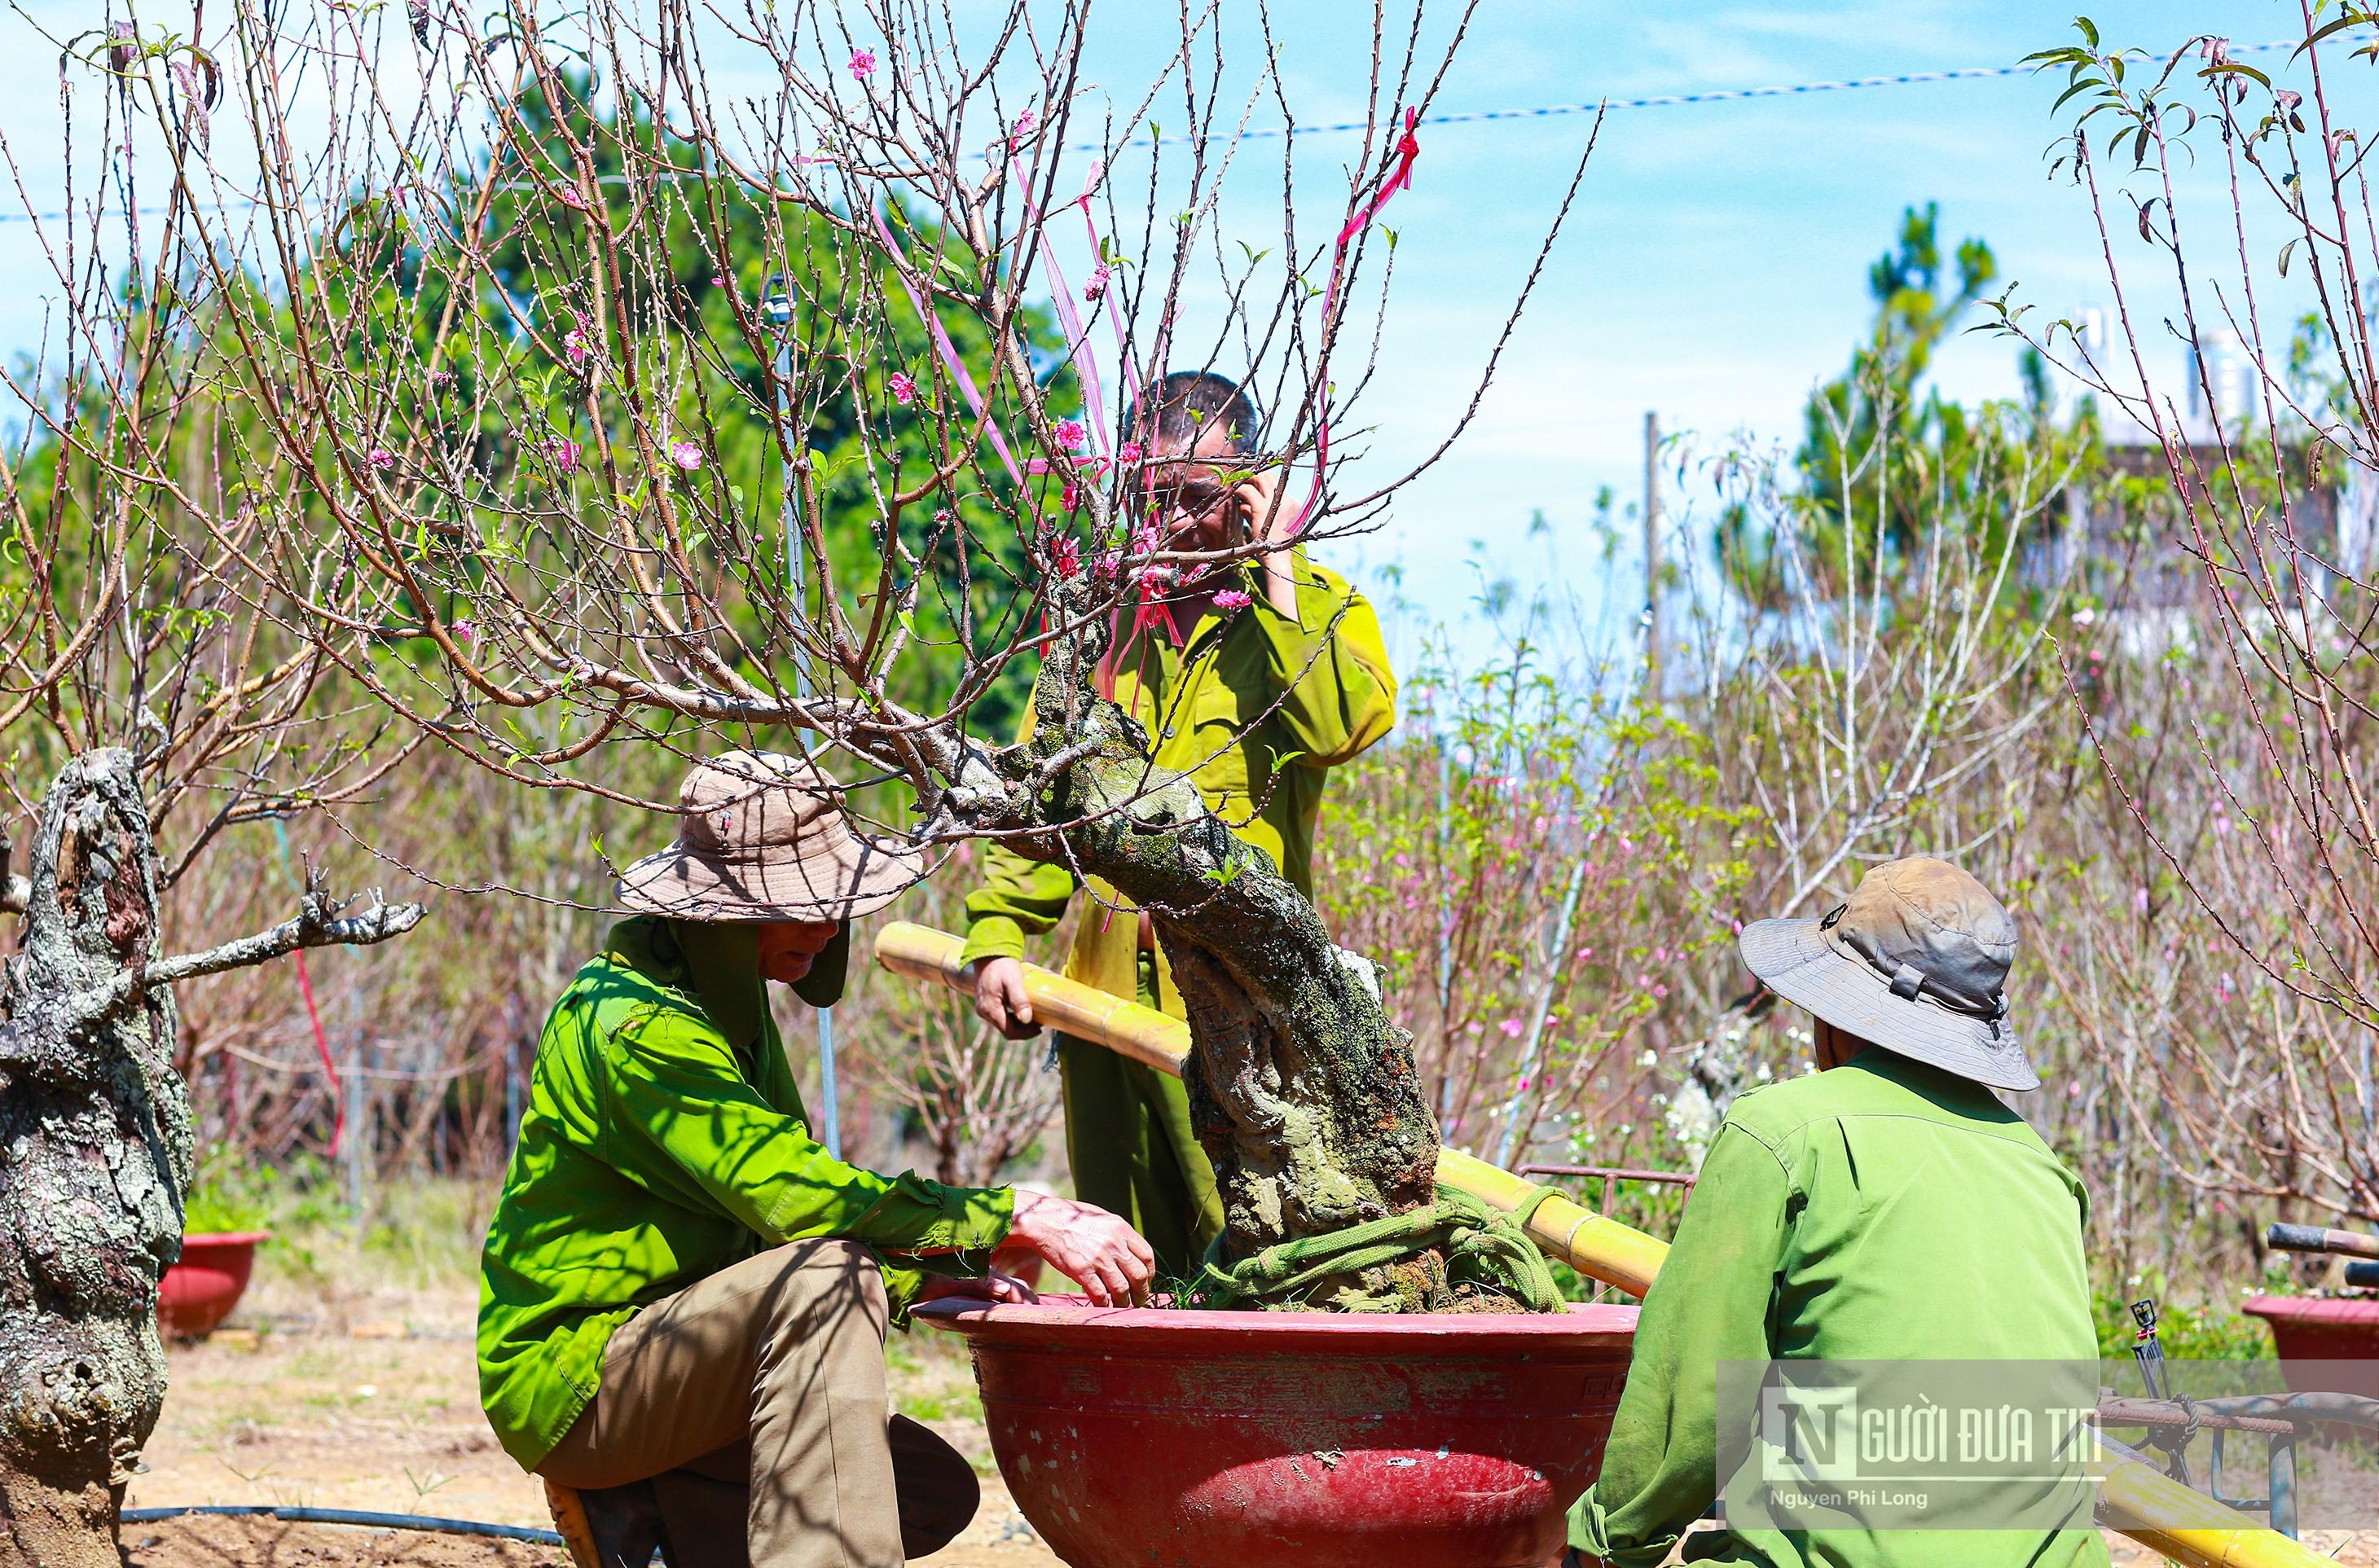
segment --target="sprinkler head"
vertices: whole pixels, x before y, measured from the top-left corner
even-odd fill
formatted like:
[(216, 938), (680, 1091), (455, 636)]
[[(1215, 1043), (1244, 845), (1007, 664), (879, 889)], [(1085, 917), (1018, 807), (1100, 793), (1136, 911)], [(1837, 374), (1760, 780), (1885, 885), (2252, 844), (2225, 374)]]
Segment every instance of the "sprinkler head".
[(761, 308), (764, 317), (771, 326), (781, 329), (789, 325), (792, 312), (792, 301), (788, 279), (781, 273), (771, 273), (767, 280)]

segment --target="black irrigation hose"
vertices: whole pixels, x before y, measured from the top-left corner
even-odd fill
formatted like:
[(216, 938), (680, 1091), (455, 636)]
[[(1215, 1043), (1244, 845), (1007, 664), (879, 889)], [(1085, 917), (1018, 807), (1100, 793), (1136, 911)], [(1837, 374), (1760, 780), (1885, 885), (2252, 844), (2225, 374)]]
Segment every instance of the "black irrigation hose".
[(563, 1546), (562, 1537), (550, 1530), (429, 1516), (281, 1505), (188, 1505), (175, 1507), (128, 1509), (120, 1514), (123, 1524), (153, 1523), (185, 1515), (265, 1516), (287, 1522), (405, 1529), (519, 1541), (548, 1546)]

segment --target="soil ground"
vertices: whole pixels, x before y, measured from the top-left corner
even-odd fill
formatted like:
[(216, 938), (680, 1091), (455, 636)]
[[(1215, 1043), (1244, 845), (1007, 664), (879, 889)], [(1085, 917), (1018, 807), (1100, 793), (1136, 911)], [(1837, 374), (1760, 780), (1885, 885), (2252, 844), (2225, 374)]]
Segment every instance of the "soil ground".
[[(437, 1516), (549, 1528), (539, 1487), (497, 1447), (478, 1407), (472, 1340), (476, 1292), (462, 1279), (422, 1285), (328, 1285), (272, 1278), (260, 1256), (258, 1280), (231, 1322), (205, 1344), (169, 1348), (171, 1383), (163, 1417), (127, 1498), (127, 1510), (192, 1504), (272, 1503)], [(142, 1568), (337, 1568), (403, 1564), (406, 1568), (542, 1568), (566, 1561), (558, 1549), (434, 1535), (196, 1515), (124, 1527), (127, 1561)], [(895, 1408), (935, 1428), (972, 1460), (984, 1482), (984, 1502), (968, 1532), (928, 1562), (936, 1568), (1059, 1568), (1015, 1510), (992, 1462), (964, 1350), (923, 1328), (889, 1345)]]
[[(233, 1322), (207, 1344), (171, 1350), (171, 1386), (163, 1419), (127, 1498), (128, 1509), (209, 1503), (275, 1503), (440, 1516), (549, 1527), (539, 1490), (495, 1444), (477, 1406), (471, 1333), (476, 1299), (469, 1282), (456, 1277), (414, 1285), (273, 1279), (260, 1261), (260, 1280)], [(558, 1549), (431, 1535), (202, 1516), (127, 1526), (123, 1538), (128, 1563), (143, 1568), (551, 1568), (566, 1562)], [(927, 1562), (936, 1568), (1057, 1568), (1057, 1560), (1018, 1514), (991, 1461), (967, 1359), (955, 1343), (922, 1329), (889, 1346), (895, 1408), (936, 1429), (972, 1461), (984, 1482), (984, 1503), (968, 1532)], [(2356, 1536), (2308, 1533), (2308, 1543), (2351, 1568), (2379, 1568), (2379, 1530)], [(2124, 1538), (2108, 1537), (2116, 1568), (2153, 1568), (2158, 1559)]]

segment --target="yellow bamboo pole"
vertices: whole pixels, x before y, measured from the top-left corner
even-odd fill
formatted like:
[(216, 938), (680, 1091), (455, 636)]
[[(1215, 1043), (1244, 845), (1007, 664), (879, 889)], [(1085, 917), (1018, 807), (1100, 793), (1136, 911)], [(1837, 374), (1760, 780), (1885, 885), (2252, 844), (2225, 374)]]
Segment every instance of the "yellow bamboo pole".
[[(1437, 1168), (1438, 1181), (1509, 1213), (1543, 1193), (1524, 1227), (1541, 1250), (1585, 1275), (1641, 1297), (1667, 1251), (1666, 1244), (1457, 1150), (1441, 1149)], [(1190, 1051), (1188, 1025), (1158, 1011), (1027, 963), (1024, 982), (1038, 1022), (1178, 1077)], [(959, 959), (964, 942), (952, 935), (907, 922), (887, 925), (876, 939), (878, 962), (895, 973), (972, 992), (972, 976)]]
[[(2331, 1560), (2165, 1477), (2136, 1458), (2110, 1451), (2093, 1467), (2101, 1487), (2101, 1505), (2121, 1532), (2189, 1568), (2334, 1568)], [(1190, 1048), (1188, 1025), (1157, 1011), (1028, 963), (1021, 967), (1037, 1022), (1178, 1077)], [(1584, 1274), (1640, 1297), (1648, 1288), (1668, 1251), (1667, 1244), (1552, 1193), (1539, 1202), (1525, 1228), (1542, 1251)], [(886, 925), (876, 939), (878, 962), (892, 972), (972, 994), (971, 966), (960, 963), (961, 937), (901, 921)], [(1441, 1149), (1438, 1179), (1506, 1212), (1516, 1211), (1542, 1188), (1459, 1151)]]

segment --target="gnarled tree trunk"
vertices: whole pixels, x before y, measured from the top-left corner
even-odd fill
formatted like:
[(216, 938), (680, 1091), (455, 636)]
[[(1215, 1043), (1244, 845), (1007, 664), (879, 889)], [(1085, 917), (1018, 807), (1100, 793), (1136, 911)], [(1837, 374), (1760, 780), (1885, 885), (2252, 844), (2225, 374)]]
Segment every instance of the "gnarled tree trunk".
[(157, 853), (134, 755), (114, 749), (91, 752), (65, 766), (44, 800), (26, 879), (12, 878), (0, 852), (0, 906), (22, 913), (18, 951), (0, 965), (0, 1567), (26, 1562), (50, 1568), (117, 1568), (115, 1528), (123, 1491), (160, 1412), (167, 1379), (155, 1318), (159, 1280), (179, 1254), (193, 1152), (187, 1089), (172, 1067), (176, 1021), (171, 988), (175, 982), (270, 960), (306, 947), (373, 945), (411, 930), (424, 910), (379, 900), (350, 916), (310, 878), (296, 916), (274, 928), (190, 954), (159, 958)]
[(115, 1568), (115, 1511), (159, 1413), (167, 1380), (154, 1318), (158, 1282), (180, 1249), (184, 1193), (192, 1170), (187, 1092), (170, 1067), (176, 1021), (169, 988), (160, 986), (103, 1010), (90, 1002), (158, 956), (155, 848), (132, 754), (107, 749), (70, 761), (47, 794), (31, 848), (19, 948), (0, 969), (0, 1559), (59, 1568)]
[[(1193, 1045), (1185, 1073), (1195, 1129), (1214, 1164), (1226, 1211), (1224, 1255), (1233, 1262), (1272, 1244), (1329, 1233), (1433, 1202), (1439, 1129), (1419, 1084), (1409, 1036), (1387, 1019), (1373, 983), (1330, 942), (1318, 913), (1260, 850), (1239, 839), (1206, 808), (1188, 779), (1153, 773), (1146, 733), (1131, 717), (1091, 689), (1085, 675), (1099, 653), (1096, 635), (1051, 649), (1042, 671), (1031, 758), (1037, 764), (1066, 754), (1076, 757), (1035, 805), (1034, 821), (1063, 832), (1024, 843), (1023, 850), (1102, 876), (1151, 914), (1188, 1012)], [(1408, 1259), (1327, 1279), (1299, 1304), (1330, 1309), (1422, 1310), (1453, 1307), (1441, 1255), (1427, 1250)]]

